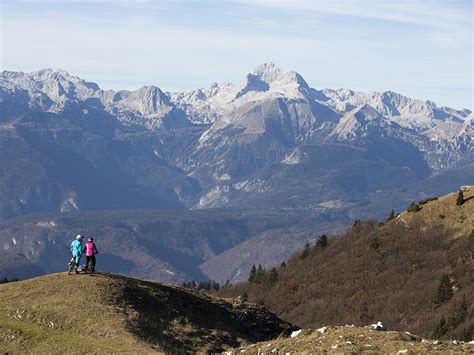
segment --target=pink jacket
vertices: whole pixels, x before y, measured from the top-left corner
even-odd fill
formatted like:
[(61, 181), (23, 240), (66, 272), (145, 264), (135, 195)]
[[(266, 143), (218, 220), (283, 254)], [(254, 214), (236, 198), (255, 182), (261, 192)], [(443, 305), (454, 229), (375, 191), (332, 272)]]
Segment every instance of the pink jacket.
[(95, 243), (91, 241), (88, 241), (85, 245), (84, 250), (86, 254), (86, 256), (91, 256), (98, 253)]

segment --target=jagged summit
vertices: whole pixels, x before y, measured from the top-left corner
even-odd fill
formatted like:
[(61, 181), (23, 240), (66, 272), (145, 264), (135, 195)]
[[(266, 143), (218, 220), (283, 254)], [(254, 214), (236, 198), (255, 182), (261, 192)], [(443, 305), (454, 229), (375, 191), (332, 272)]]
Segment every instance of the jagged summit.
[(253, 74), (259, 77), (264, 81), (268, 83), (277, 80), (281, 79), (281, 77), (285, 73), (273, 63), (272, 62), (268, 62), (258, 66), (254, 71)]

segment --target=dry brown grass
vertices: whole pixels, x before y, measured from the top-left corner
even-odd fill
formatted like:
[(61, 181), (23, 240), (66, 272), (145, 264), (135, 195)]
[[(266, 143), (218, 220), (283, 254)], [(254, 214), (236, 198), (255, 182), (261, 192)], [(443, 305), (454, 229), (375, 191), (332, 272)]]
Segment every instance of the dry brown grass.
[[(49, 275), (29, 280), (0, 285), (0, 349), (9, 352), (25, 351), (30, 352), (133, 352), (138, 353), (159, 351), (170, 352), (197, 351), (214, 351), (272, 338), (292, 329), (291, 325), (282, 321), (262, 307), (248, 304), (234, 305), (223, 300), (178, 287), (138, 280), (112, 274), (70, 275), (64, 273)], [(246, 323), (239, 322), (236, 317), (246, 310), (248, 314)]]
[(444, 226), (452, 231), (451, 235), (454, 237), (460, 237), (469, 235), (474, 228), (474, 186), (472, 186), (469, 191), (464, 192), (465, 203), (460, 206), (456, 206), (456, 199), (459, 192), (455, 192), (441, 197), (434, 201), (429, 202), (420, 206), (421, 210), (415, 213), (403, 211), (397, 219), (391, 223), (399, 223), (410, 224), (416, 221), (429, 229), (435, 226)]
[[(449, 337), (460, 337), (474, 325), (474, 261), (473, 257), (474, 247), (474, 199), (469, 199), (461, 206), (455, 206), (455, 195), (449, 195), (436, 201), (432, 201), (422, 206), (422, 210), (416, 213), (404, 213), (398, 218), (381, 227), (376, 221), (365, 222), (352, 228), (342, 236), (329, 238), (329, 245), (324, 248), (312, 246), (304, 259), (301, 253), (297, 253), (288, 260), (286, 268), (278, 268), (279, 280), (272, 288), (264, 281), (259, 285), (245, 283), (221, 290), (218, 294), (225, 297), (247, 294), (250, 301), (264, 304), (282, 318), (306, 328), (314, 328), (329, 324), (334, 325), (352, 324), (365, 325), (371, 321), (382, 320), (390, 329), (405, 330), (425, 336), (429, 335), (439, 323), (442, 316), (449, 317), (453, 315), (465, 296), (468, 303), (468, 311), (464, 321), (449, 332)], [(439, 307), (435, 307), (434, 300), (441, 277), (448, 274), (454, 286), (454, 297)], [(443, 212), (447, 216), (438, 223), (431, 219)]]

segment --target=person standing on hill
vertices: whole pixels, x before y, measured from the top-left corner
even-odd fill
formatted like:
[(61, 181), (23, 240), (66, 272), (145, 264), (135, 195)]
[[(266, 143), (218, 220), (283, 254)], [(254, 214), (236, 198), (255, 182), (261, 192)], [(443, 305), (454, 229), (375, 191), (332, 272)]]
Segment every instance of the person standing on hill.
[(86, 254), (86, 265), (89, 265), (89, 262), (91, 262), (91, 272), (95, 272), (95, 268), (96, 262), (95, 254), (98, 254), (98, 251), (92, 237), (90, 237), (85, 245), (84, 249), (83, 250)]
[(78, 234), (75, 240), (71, 243), (70, 248), (72, 255), (75, 260), (75, 271), (77, 275), (79, 273), (78, 269), (81, 257), (82, 257), (82, 241), (84, 237)]

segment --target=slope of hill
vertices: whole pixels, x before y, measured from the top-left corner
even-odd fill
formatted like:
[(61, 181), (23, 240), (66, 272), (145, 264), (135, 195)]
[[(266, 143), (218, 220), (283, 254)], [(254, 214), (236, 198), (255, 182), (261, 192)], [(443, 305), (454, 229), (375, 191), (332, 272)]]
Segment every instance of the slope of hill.
[[(271, 339), (295, 328), (289, 323), (282, 321), (262, 307), (248, 304), (235, 304), (186, 289), (109, 274), (100, 273), (92, 276), (82, 275), (52, 274), (25, 281), (0, 285), (0, 349), (8, 353), (28, 352), (32, 353), (103, 352), (113, 353), (120, 352), (148, 353), (156, 351), (174, 352), (221, 351), (225, 348), (243, 346), (250, 343)], [(246, 313), (246, 322), (239, 321), (239, 315)]]
[(226, 350), (227, 355), (238, 354), (243, 352), (252, 354), (273, 353), (281, 354), (294, 353), (309, 353), (358, 354), (362, 353), (379, 354), (461, 354), (474, 352), (474, 343), (461, 341), (445, 341), (426, 339), (407, 332), (385, 331), (375, 331), (371, 326), (357, 327), (350, 325), (344, 326), (329, 326), (316, 329), (306, 329), (293, 338), (287, 337), (254, 344), (236, 349)]
[(329, 238), (328, 245), (315, 244), (292, 256), (284, 267), (277, 268), (275, 272), (267, 272), (258, 282), (244, 283), (220, 291), (220, 295), (231, 296), (247, 294), (252, 302), (262, 302), (282, 318), (305, 327), (317, 327), (329, 324), (337, 325), (350, 324), (366, 325), (370, 321), (380, 320), (391, 329), (406, 330), (425, 336), (432, 334), (448, 337), (469, 338), (474, 336), (474, 200), (474, 187), (469, 187), (464, 194), (465, 203), (460, 206), (455, 205), (457, 194), (452, 194), (418, 205), (422, 208), (417, 212), (403, 212), (396, 218), (381, 226), (375, 221), (363, 222), (357, 221), (352, 228), (340, 237)]

